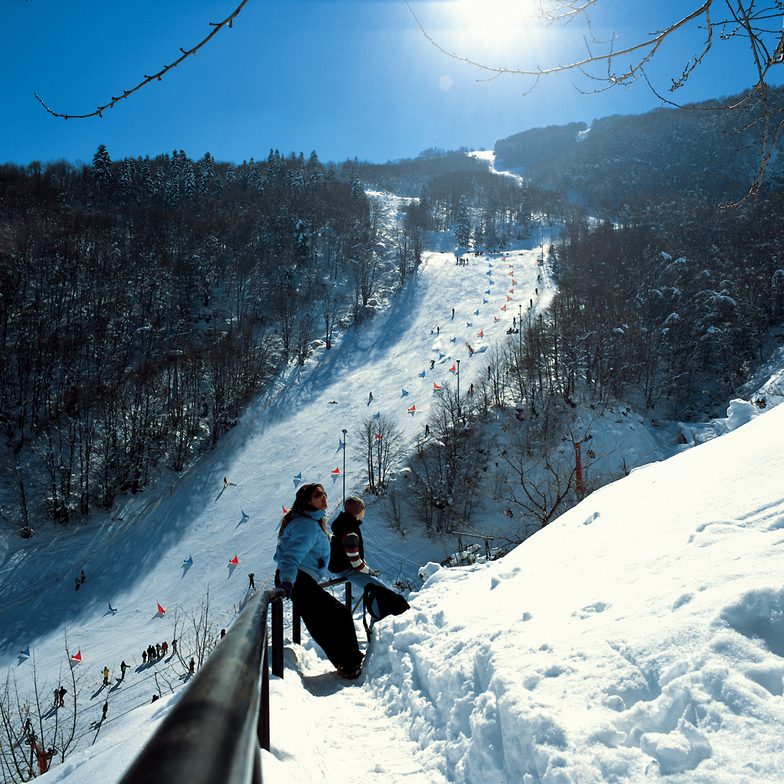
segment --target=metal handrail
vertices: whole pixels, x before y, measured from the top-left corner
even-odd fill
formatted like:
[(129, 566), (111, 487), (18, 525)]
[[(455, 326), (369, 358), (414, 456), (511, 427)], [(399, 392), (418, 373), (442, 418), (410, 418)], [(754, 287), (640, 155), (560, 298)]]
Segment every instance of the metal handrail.
[(269, 678), (267, 632), (267, 610), (272, 602), (273, 628), (279, 623), (279, 642), (273, 632), (273, 674), (283, 676), (283, 635), (281, 589), (256, 593), (204, 664), (122, 778), (120, 784), (159, 784), (163, 782), (187, 782), (191, 784), (244, 784), (261, 782), (260, 748), (269, 749)]
[[(120, 784), (153, 784), (183, 782), (193, 784), (261, 784), (260, 749), (270, 750), (269, 677), (270, 661), (267, 628), (268, 607), (271, 613), (271, 669), (273, 675), (283, 678), (284, 631), (282, 589), (256, 592), (121, 779)], [(346, 604), (351, 605), (350, 584), (342, 577), (320, 584), (323, 588), (346, 583)], [(293, 642), (299, 642), (299, 616), (293, 606)]]

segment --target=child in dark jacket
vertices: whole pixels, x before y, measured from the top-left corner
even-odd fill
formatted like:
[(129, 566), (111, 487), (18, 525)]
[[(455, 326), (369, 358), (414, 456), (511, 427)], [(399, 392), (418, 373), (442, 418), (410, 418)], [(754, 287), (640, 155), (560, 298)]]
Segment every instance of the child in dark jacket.
[(364, 558), (364, 546), (360, 528), (365, 512), (365, 506), (362, 499), (350, 495), (344, 502), (344, 511), (340, 513), (333, 523), (330, 550), (329, 570), (347, 580), (360, 591), (365, 592), (371, 616), (377, 619), (390, 614), (399, 614), (408, 609), (408, 603), (402, 596), (393, 591), (378, 577), (379, 571), (369, 567)]

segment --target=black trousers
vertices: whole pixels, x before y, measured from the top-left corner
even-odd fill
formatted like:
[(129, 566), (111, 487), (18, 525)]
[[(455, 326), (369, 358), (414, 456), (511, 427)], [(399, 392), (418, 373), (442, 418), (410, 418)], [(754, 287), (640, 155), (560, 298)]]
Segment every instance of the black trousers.
[(298, 571), (291, 597), (301, 618), (314, 641), (322, 648), (334, 666), (348, 671), (360, 664), (362, 659), (359, 649), (353, 620), (350, 610), (333, 596), (319, 586), (311, 576), (304, 572)]

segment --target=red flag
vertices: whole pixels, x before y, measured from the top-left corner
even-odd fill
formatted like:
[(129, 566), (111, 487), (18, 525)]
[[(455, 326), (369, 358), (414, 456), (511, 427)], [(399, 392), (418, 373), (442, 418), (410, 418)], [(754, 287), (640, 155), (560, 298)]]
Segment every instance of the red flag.
[(514, 279), (512, 282), (513, 285), (516, 285), (516, 281)]
[(451, 372), (457, 371), (456, 370), (456, 365), (454, 365), (448, 370)]
[(483, 330), (478, 333), (478, 336), (483, 337), (484, 335)]
[(81, 651), (79, 650), (76, 654), (71, 657), (73, 661), (81, 662), (82, 660)]
[(507, 310), (507, 306), (505, 305), (500, 308), (502, 310)]
[(441, 388), (438, 384), (434, 383), (434, 390), (441, 390)]
[(284, 513), (285, 514), (289, 513), (288, 512), (288, 510), (284, 507), (286, 506), (282, 506)]
[(158, 602), (157, 606), (158, 608), (158, 612), (161, 614), (165, 614), (166, 611), (162, 608), (162, 607)]
[(376, 434), (375, 437), (377, 440), (381, 440), (382, 439), (382, 435), (380, 434)]
[(341, 475), (340, 474), (339, 467), (335, 467), (337, 468), (333, 470), (332, 475), (333, 476)]
[(496, 317), (494, 317), (494, 322), (498, 322), (501, 320)]
[(236, 554), (235, 557), (231, 560), (230, 560), (229, 564), (234, 565), (238, 565), (238, 558)]
[(408, 409), (409, 414), (410, 413), (414, 413), (416, 409), (415, 406), (415, 405)]
[(514, 289), (510, 289), (509, 292), (509, 293), (513, 294), (514, 293)]
[(513, 297), (512, 297), (508, 295), (507, 296), (507, 301), (509, 301), (513, 300)]

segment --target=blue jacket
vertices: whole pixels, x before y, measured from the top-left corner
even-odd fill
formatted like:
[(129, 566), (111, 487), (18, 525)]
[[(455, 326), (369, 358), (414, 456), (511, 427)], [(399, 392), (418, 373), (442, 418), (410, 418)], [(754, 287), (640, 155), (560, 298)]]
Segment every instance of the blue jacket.
[(305, 572), (318, 582), (323, 578), (330, 556), (330, 543), (327, 535), (321, 527), (319, 520), (325, 516), (324, 511), (298, 512), (287, 525), (278, 541), (274, 558), (280, 574), (280, 582), (295, 583), (298, 569)]

